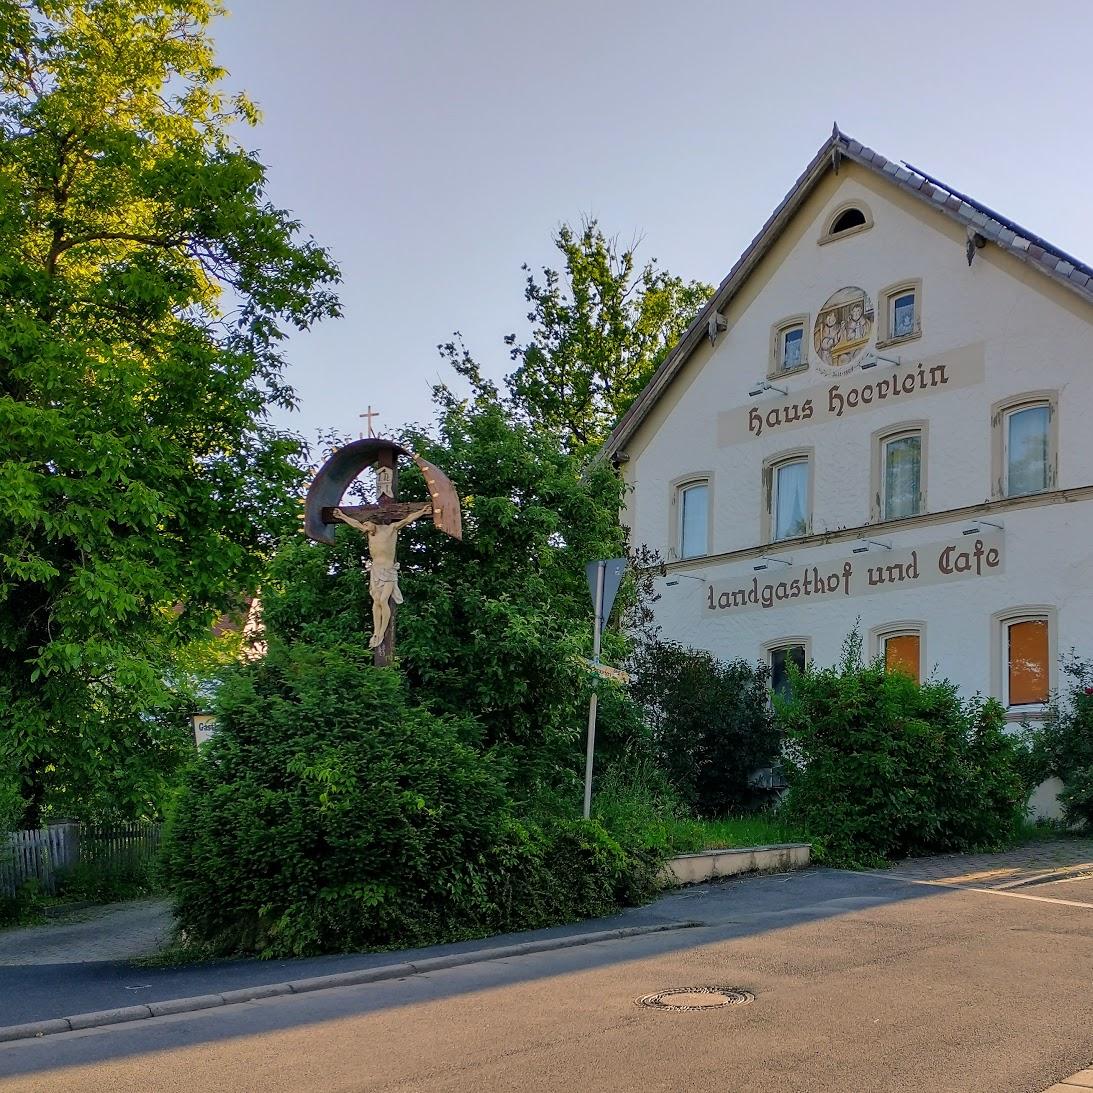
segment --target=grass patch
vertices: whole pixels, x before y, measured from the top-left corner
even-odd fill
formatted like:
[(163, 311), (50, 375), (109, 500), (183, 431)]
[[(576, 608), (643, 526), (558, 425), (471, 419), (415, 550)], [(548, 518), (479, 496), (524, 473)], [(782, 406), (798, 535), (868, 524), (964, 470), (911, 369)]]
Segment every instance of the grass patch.
[(769, 813), (757, 813), (706, 821), (690, 820), (679, 820), (670, 825), (668, 841), (675, 853), (690, 853), (716, 849), (745, 848), (791, 842), (808, 842), (809, 838), (798, 829), (778, 819), (776, 815)]
[(1088, 838), (1093, 834), (1093, 830), (1085, 830), (1069, 827), (1063, 819), (1038, 818), (1034, 820), (1029, 818), (1022, 821), (1016, 834), (1016, 845), (1079, 838)]

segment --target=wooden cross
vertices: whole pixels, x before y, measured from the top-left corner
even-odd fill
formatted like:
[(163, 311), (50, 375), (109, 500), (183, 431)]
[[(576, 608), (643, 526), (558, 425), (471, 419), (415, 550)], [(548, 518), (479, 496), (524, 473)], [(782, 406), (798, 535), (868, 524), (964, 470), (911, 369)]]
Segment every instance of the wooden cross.
[(359, 414), (358, 416), (366, 419), (367, 436), (371, 438), (377, 437), (372, 425), (372, 419), (379, 416), (378, 412), (374, 411), (369, 403), (366, 413)]

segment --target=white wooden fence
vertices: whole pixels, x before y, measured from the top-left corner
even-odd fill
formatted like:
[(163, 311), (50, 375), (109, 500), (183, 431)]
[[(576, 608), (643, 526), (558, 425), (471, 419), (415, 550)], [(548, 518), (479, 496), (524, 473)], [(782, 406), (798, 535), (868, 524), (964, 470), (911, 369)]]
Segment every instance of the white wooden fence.
[(58, 879), (68, 870), (82, 864), (104, 873), (125, 873), (135, 871), (156, 857), (162, 834), (162, 824), (86, 825), (71, 823), (53, 825), (37, 830), (25, 830), (0, 835), (0, 896), (12, 896), (25, 883), (35, 880), (43, 892), (52, 894), (56, 891)]

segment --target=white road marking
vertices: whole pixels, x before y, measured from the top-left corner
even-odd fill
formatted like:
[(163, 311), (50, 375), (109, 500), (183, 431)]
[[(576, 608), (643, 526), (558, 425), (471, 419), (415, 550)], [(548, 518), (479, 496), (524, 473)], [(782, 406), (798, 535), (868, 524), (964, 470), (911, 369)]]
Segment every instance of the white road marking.
[(1053, 904), (1085, 908), (1093, 910), (1093, 903), (1089, 903), (1027, 894), (1005, 889), (984, 888), (941, 881), (915, 879), (893, 873), (854, 871), (860, 875), (877, 877), (899, 881), (909, 884), (937, 887), (960, 891), (966, 891)]

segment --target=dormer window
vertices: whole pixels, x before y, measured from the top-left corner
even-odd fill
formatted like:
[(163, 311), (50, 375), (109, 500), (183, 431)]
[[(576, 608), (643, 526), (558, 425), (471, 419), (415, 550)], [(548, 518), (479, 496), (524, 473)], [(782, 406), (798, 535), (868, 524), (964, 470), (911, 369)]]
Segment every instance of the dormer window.
[(839, 206), (830, 215), (824, 231), (819, 240), (821, 244), (846, 237), (868, 229), (873, 226), (872, 216), (867, 206), (862, 201), (852, 201)]

